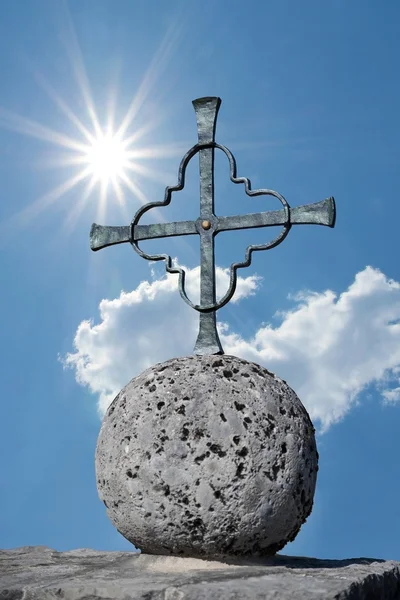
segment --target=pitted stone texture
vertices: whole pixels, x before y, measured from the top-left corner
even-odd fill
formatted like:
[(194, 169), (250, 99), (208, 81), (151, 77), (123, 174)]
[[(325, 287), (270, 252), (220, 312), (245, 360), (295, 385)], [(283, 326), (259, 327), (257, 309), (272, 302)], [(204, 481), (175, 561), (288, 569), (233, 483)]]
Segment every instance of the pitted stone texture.
[(106, 413), (99, 436), (96, 453), (96, 471), (98, 491), (107, 508), (108, 515), (120, 533), (145, 553), (178, 555), (211, 558), (273, 554), (294, 538), (311, 511), (318, 467), (318, 459), (313, 426), (305, 409), (293, 390), (283, 381), (262, 367), (235, 357), (225, 356), (196, 356), (174, 359), (150, 368), (131, 381), (114, 400)]

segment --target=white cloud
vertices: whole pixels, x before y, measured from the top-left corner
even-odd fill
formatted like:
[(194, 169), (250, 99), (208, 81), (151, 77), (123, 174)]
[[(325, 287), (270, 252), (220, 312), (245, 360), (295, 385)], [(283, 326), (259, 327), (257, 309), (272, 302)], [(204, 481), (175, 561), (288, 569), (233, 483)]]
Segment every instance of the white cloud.
[[(400, 312), (400, 284), (388, 278), (379, 270), (368, 267), (357, 274), (354, 281), (347, 290), (339, 294), (328, 290), (322, 293), (303, 292), (293, 298), (293, 309), (275, 316), (280, 321), (275, 327), (269, 324), (260, 327), (253, 338), (245, 339), (232, 331), (228, 323), (220, 326), (221, 341), (227, 354), (233, 354), (266, 366), (289, 383), (303, 401), (313, 420), (318, 420), (323, 430), (342, 418), (356, 401), (360, 393), (371, 384), (377, 386), (385, 402), (392, 403), (400, 401)], [(181, 300), (177, 291), (176, 277), (169, 276), (164, 279), (141, 283), (137, 289), (114, 300), (102, 300), (100, 304), (100, 321), (98, 325), (85, 321), (79, 325), (75, 338), (75, 351), (64, 358), (64, 364), (75, 369), (77, 381), (99, 395), (99, 408), (102, 413), (118, 391), (134, 376), (152, 364), (177, 356), (191, 354), (197, 331), (198, 315)], [(259, 283), (259, 277), (239, 278), (235, 301), (255, 293)], [(188, 270), (188, 289), (191, 293), (198, 283), (199, 269)], [(228, 272), (218, 268), (218, 278), (222, 288), (227, 288)]]
[(382, 394), (385, 400), (385, 403), (389, 404), (390, 403), (395, 403), (400, 401), (400, 387), (395, 387), (397, 388), (383, 390)]
[[(91, 391), (99, 396), (99, 410), (102, 415), (114, 397), (129, 380), (153, 364), (164, 361), (170, 358), (192, 354), (197, 335), (198, 321), (198, 313), (189, 307), (180, 297), (177, 284), (178, 280), (177, 275), (169, 275), (151, 282), (144, 281), (133, 291), (128, 293), (122, 292), (119, 298), (112, 300), (104, 299), (99, 303), (100, 323), (95, 326), (92, 321), (84, 321), (79, 325), (74, 340), (75, 352), (67, 355), (63, 360), (64, 365), (75, 368), (76, 379), (81, 385), (88, 386)], [(254, 294), (260, 280), (256, 275), (244, 278), (238, 277), (237, 288), (232, 302), (237, 302), (244, 297)], [(191, 270), (185, 267), (186, 275), (186, 289), (189, 297), (196, 303), (199, 295), (199, 267)], [(217, 289), (227, 290), (229, 285), (229, 270), (217, 268)], [(152, 270), (153, 278), (156, 272)]]

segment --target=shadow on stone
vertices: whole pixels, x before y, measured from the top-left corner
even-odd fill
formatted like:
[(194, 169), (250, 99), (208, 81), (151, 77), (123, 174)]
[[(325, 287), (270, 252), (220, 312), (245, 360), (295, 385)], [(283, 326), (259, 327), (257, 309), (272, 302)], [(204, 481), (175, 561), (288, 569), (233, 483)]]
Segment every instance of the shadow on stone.
[(221, 559), (220, 562), (230, 565), (251, 566), (283, 566), (292, 569), (300, 568), (301, 569), (335, 569), (348, 567), (354, 565), (369, 565), (373, 563), (386, 563), (385, 559), (362, 558), (342, 559), (319, 559), (304, 557), (281, 555), (276, 555), (272, 557), (246, 558), (230, 559)]

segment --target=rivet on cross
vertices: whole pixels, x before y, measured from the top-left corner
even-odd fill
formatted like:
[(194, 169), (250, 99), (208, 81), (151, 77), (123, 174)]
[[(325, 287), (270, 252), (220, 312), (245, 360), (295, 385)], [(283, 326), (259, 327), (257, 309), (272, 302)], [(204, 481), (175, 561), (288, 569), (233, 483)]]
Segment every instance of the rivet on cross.
[[(313, 224), (334, 227), (336, 215), (335, 201), (333, 197), (317, 203), (291, 208), (285, 199), (277, 192), (267, 189), (251, 190), (250, 181), (246, 178), (238, 178), (236, 174), (236, 162), (230, 151), (225, 147), (215, 142), (215, 132), (217, 116), (221, 101), (218, 97), (205, 97), (193, 101), (197, 121), (198, 143), (190, 149), (182, 159), (178, 174), (178, 184), (165, 190), (164, 201), (146, 204), (138, 210), (130, 226), (104, 226), (93, 224), (90, 235), (90, 244), (93, 252), (111, 245), (129, 242), (140, 256), (152, 261), (165, 260), (167, 272), (179, 274), (179, 291), (186, 303), (200, 313), (199, 332), (194, 350), (194, 354), (224, 354), (216, 327), (216, 311), (229, 302), (235, 292), (237, 280), (237, 269), (249, 266), (251, 262), (252, 252), (270, 249), (282, 242), (293, 224)], [(284, 209), (226, 217), (217, 217), (214, 212), (214, 152), (216, 148), (224, 152), (230, 162), (230, 178), (232, 182), (244, 184), (246, 194), (250, 196), (271, 195), (280, 200)], [(230, 284), (227, 293), (217, 302), (216, 296), (215, 257), (214, 239), (218, 232), (238, 229), (267, 227), (282, 226), (280, 234), (271, 242), (260, 245), (251, 245), (246, 249), (245, 260), (240, 263), (232, 263), (230, 270)], [(151, 239), (192, 234), (200, 234), (200, 304), (196, 305), (191, 302), (185, 291), (185, 271), (177, 266), (173, 266), (170, 255), (150, 255), (143, 252), (138, 246), (138, 242)], [(200, 217), (195, 221), (185, 221), (146, 225), (138, 225), (144, 213), (153, 208), (169, 205), (173, 192), (182, 190), (185, 183), (185, 174), (188, 163), (197, 152), (199, 154), (200, 170)]]

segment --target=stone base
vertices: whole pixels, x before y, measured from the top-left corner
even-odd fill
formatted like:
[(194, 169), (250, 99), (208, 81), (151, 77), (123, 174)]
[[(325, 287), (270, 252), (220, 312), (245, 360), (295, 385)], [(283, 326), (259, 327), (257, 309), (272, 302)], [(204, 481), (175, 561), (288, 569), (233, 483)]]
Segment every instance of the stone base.
[(196, 356), (176, 358), (150, 368), (132, 380), (118, 395), (105, 414), (98, 440), (96, 455), (97, 489), (113, 524), (123, 536), (147, 554), (183, 556), (213, 560), (235, 556), (273, 555), (294, 538), (311, 511), (318, 468), (318, 457), (312, 423), (301, 401), (286, 383), (263, 367), (232, 356), (218, 356)]
[(225, 600), (236, 598), (243, 600), (257, 599), (324, 600), (398, 600), (400, 596), (400, 562), (370, 559), (322, 560), (299, 557), (280, 556), (256, 561), (237, 560), (236, 564), (189, 558), (143, 555), (132, 552), (101, 552), (83, 549), (60, 553), (46, 547), (39, 546), (0, 551), (0, 600), (34, 599), (93, 600)]

